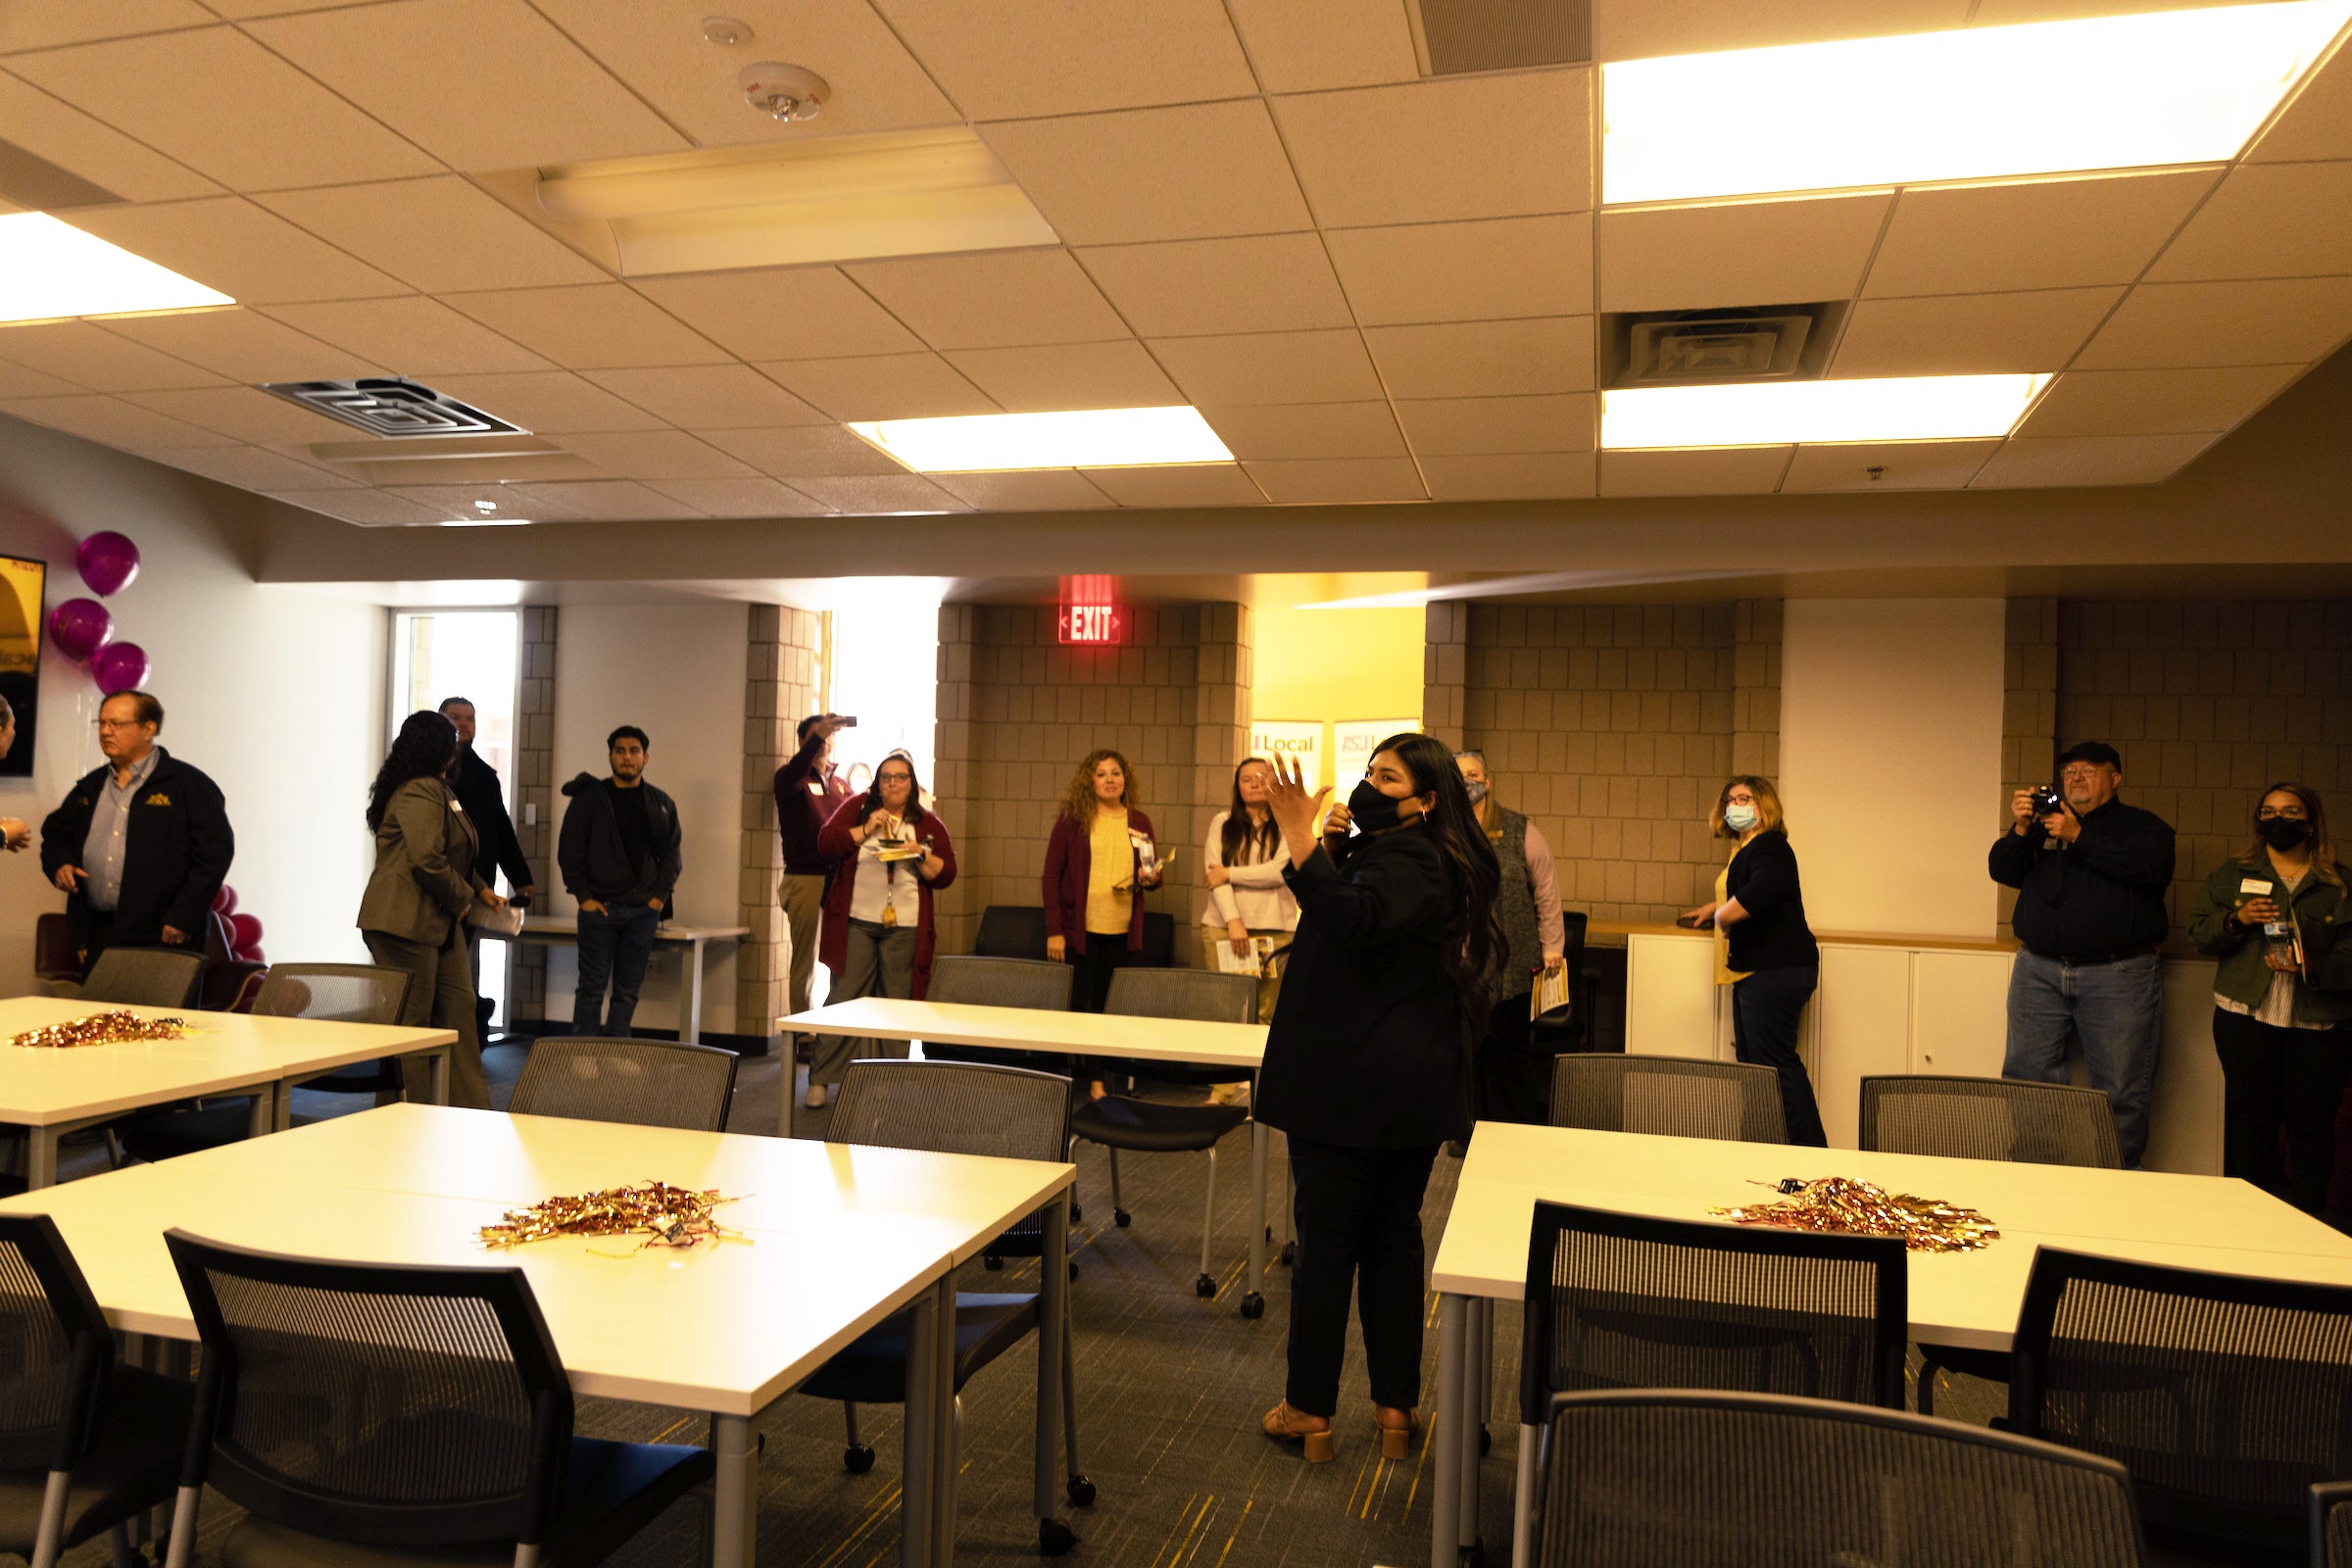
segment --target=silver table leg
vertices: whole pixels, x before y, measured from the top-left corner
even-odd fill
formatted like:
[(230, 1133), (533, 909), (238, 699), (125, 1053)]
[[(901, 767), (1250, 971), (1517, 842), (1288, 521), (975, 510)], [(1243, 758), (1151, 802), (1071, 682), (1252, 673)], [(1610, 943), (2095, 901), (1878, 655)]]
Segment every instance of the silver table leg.
[(276, 1128), (275, 1107), (280, 1098), (280, 1086), (273, 1083), (255, 1084), (249, 1118), (248, 1136), (254, 1138), (265, 1137)]
[(26, 1169), (28, 1189), (35, 1190), (53, 1186), (56, 1181), (58, 1144), (62, 1129), (52, 1126), (31, 1126), (26, 1128)]
[(1250, 1229), (1248, 1277), (1240, 1304), (1241, 1314), (1247, 1318), (1258, 1318), (1264, 1313), (1264, 1300), (1261, 1289), (1266, 1263), (1266, 1208), (1268, 1129), (1253, 1117), (1250, 1122), (1251, 1214)]
[(686, 1042), (699, 1045), (704, 984), (703, 967), (705, 940), (698, 937), (692, 941), (688, 956), (691, 973), (689, 979), (689, 1000)]
[(940, 1439), (938, 1403), (939, 1324), (944, 1294), (952, 1319), (953, 1270), (917, 1297), (910, 1305), (902, 1449), (901, 1568), (928, 1568), (932, 1560), (935, 1488), (938, 1480), (934, 1456)]
[(1067, 1247), (1069, 1190), (1065, 1188), (1044, 1210), (1040, 1270), (1041, 1289), (1035, 1426), (1034, 1510), (1040, 1521), (1059, 1518), (1064, 1478), (1061, 1474), (1058, 1427), (1063, 1405), (1069, 1297)]
[(716, 1463), (713, 1491), (711, 1548), (713, 1568), (752, 1568), (756, 1560), (756, 1490), (753, 1485), (756, 1461), (751, 1446), (748, 1417), (721, 1414), (711, 1417), (711, 1445)]
[(1480, 1437), (1485, 1428), (1485, 1374), (1488, 1361), (1486, 1302), (1475, 1298), (1466, 1301), (1463, 1368), (1459, 1394), (1461, 1417), (1457, 1423), (1458, 1441), (1456, 1454), (1460, 1475), (1460, 1516), (1457, 1544), (1465, 1547), (1475, 1545), (1480, 1538)]
[(930, 1446), (932, 1481), (929, 1499), (930, 1533), (930, 1560), (938, 1568), (951, 1568), (956, 1547), (957, 1460), (955, 1374), (956, 1295), (953, 1259), (939, 1284), (932, 1339)]
[(1467, 1356), (1467, 1323), (1472, 1303), (1465, 1298), (1447, 1293), (1439, 1295), (1439, 1347), (1436, 1407), (1429, 1441), (1435, 1446), (1431, 1568), (1452, 1568), (1458, 1556), (1462, 1511), (1462, 1467), (1458, 1453), (1467, 1436), (1470, 1452), (1475, 1453), (1475, 1438), (1465, 1433), (1467, 1401), (1462, 1397)]
[(428, 1092), (432, 1103), (442, 1106), (449, 1105), (454, 1046), (440, 1048), (428, 1055)]
[(1529, 1568), (1532, 1561), (1532, 1502), (1537, 1483), (1537, 1463), (1543, 1429), (1523, 1423), (1519, 1427), (1519, 1447), (1513, 1507), (1512, 1568)]

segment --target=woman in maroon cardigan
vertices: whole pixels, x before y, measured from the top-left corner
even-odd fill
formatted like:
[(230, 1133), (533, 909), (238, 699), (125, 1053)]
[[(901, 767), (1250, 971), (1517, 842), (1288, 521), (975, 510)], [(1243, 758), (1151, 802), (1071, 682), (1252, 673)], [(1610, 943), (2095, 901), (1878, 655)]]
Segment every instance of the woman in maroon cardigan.
[[(825, 897), (818, 956), (834, 976), (827, 1001), (846, 1001), (869, 995), (920, 999), (925, 993), (935, 949), (934, 892), (954, 882), (957, 867), (950, 834), (937, 814), (924, 809), (910, 756), (896, 750), (883, 759), (867, 791), (843, 802), (818, 833), (818, 853), (838, 862)], [(822, 1106), (828, 1088), (839, 1083), (858, 1044), (873, 1045), (839, 1036), (818, 1037), (806, 1104)], [(890, 1054), (905, 1056), (905, 1043), (892, 1042), (880, 1048)]]
[(1049, 958), (1070, 963), (1079, 971), (1074, 1004), (1083, 1010), (1102, 1011), (1115, 968), (1142, 951), (1145, 910), (1144, 892), (1160, 885), (1161, 871), (1151, 819), (1132, 805), (1133, 772), (1120, 753), (1104, 749), (1090, 753), (1078, 765), (1049, 841), (1042, 877)]

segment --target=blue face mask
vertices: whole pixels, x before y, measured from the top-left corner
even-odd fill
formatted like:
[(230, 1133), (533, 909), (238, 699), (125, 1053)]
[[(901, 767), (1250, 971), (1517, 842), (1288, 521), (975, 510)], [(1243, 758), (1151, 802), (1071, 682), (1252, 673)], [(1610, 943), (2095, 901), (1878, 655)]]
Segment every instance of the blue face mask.
[(1736, 804), (1725, 807), (1723, 813), (1723, 819), (1726, 826), (1736, 832), (1745, 832), (1756, 824), (1757, 814), (1753, 805)]

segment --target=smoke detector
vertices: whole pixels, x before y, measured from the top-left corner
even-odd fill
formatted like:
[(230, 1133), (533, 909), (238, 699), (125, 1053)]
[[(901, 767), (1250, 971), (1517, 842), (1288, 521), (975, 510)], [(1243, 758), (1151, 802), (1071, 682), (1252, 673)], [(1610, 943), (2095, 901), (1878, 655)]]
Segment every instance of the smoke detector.
[(777, 62), (764, 62), (747, 66), (739, 73), (738, 81), (751, 107), (780, 122), (800, 122), (814, 119), (833, 94), (824, 78), (801, 66)]
[(754, 35), (750, 26), (737, 19), (715, 15), (703, 18), (700, 31), (705, 40), (716, 46), (733, 47), (749, 42)]

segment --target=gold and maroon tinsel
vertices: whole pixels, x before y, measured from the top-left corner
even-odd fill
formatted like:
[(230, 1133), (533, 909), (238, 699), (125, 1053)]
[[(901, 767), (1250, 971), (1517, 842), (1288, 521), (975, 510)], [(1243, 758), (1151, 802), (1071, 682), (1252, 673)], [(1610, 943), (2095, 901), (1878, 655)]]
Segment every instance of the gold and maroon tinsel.
[(497, 1250), (559, 1237), (643, 1237), (639, 1246), (689, 1250), (704, 1241), (741, 1240), (715, 1223), (711, 1210), (731, 1200), (714, 1190), (691, 1191), (654, 1180), (581, 1195), (552, 1197), (526, 1208), (507, 1211), (502, 1222), (480, 1228), (483, 1245)]
[(108, 1010), (62, 1023), (18, 1033), (10, 1042), (17, 1047), (64, 1049), (103, 1045), (141, 1040), (175, 1040), (195, 1032), (184, 1020), (176, 1017), (147, 1018), (126, 1010)]
[(1948, 1252), (1976, 1250), (2000, 1237), (1997, 1227), (1979, 1211), (1937, 1200), (1891, 1192), (1862, 1180), (1836, 1176), (1807, 1181), (1791, 1178), (1776, 1184), (1757, 1183), (1788, 1195), (1783, 1200), (1710, 1210), (1744, 1224), (1760, 1224), (1812, 1231), (1896, 1237), (1911, 1250)]

